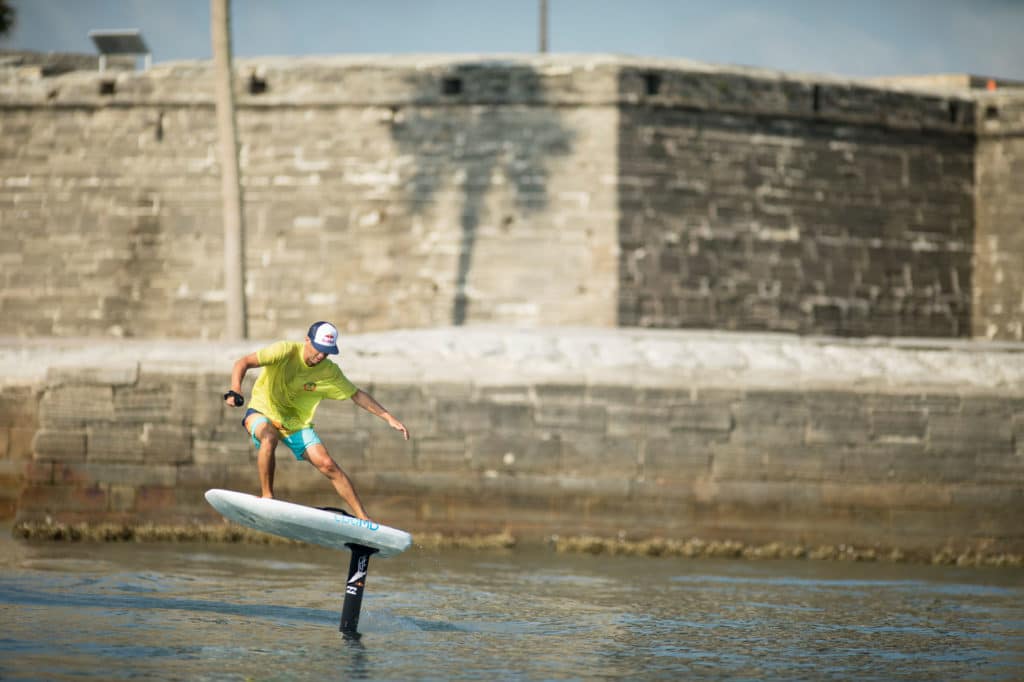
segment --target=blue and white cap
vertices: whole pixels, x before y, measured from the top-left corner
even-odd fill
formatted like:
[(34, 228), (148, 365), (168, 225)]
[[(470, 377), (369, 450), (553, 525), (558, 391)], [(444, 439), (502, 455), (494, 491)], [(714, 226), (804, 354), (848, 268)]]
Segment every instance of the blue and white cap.
[(325, 321), (316, 321), (309, 329), (308, 336), (313, 347), (320, 352), (327, 354), (338, 354), (337, 340), (339, 335), (338, 330), (333, 324)]

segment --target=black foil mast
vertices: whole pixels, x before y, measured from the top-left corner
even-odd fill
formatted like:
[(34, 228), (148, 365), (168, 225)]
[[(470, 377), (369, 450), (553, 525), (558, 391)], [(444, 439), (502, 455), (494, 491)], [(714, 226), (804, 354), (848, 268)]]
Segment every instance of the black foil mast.
[(357, 630), (361, 607), (362, 598), (368, 573), (369, 557), (378, 550), (358, 544), (347, 544), (351, 551), (351, 557), (340, 623), (339, 631), (348, 635), (358, 635)]

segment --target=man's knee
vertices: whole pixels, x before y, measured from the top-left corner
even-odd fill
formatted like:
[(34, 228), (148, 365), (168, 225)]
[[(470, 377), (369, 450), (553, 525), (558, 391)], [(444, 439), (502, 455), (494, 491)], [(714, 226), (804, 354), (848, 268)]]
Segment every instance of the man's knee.
[(322, 473), (328, 476), (333, 476), (340, 473), (340, 469), (332, 459), (328, 457), (321, 458), (314, 462), (314, 466)]
[(313, 448), (309, 448), (306, 452), (306, 457), (310, 463), (322, 473), (328, 476), (334, 476), (339, 474), (341, 470), (329, 455), (324, 451)]
[(264, 423), (257, 426), (255, 430), (255, 435), (261, 442), (274, 447), (280, 442), (281, 438), (279, 431), (270, 424), (268, 423)]

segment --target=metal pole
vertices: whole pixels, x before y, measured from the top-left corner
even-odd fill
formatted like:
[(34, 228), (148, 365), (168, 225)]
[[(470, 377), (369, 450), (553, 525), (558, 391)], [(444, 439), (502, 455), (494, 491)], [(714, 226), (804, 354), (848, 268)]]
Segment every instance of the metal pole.
[(226, 312), (225, 337), (229, 340), (240, 340), (247, 338), (247, 329), (244, 290), (244, 238), (243, 203), (240, 178), (237, 127), (233, 89), (232, 61), (230, 35), (230, 0), (211, 0), (211, 23), (216, 91), (216, 110), (219, 140), (222, 187), (222, 215), (224, 227), (224, 277)]
[(363, 593), (367, 578), (369, 557), (378, 550), (357, 544), (348, 544), (352, 552), (346, 585), (346, 590), (340, 623), (339, 631), (348, 635), (356, 635), (357, 631)]
[(539, 52), (543, 54), (548, 52), (548, 4), (547, 0), (540, 0), (539, 15)]

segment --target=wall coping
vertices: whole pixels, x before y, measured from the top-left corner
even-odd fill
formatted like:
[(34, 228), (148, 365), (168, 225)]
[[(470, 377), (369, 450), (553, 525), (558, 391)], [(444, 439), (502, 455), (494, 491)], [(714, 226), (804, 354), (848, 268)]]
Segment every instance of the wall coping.
[[(644, 106), (703, 110), (746, 115), (765, 115), (956, 134), (999, 135), (1024, 133), (1024, 93), (1014, 88), (991, 93), (964, 88), (926, 87), (915, 84), (704, 63), (688, 59), (642, 58), (605, 54), (495, 55), (340, 55), (309, 57), (261, 57), (236, 60), (238, 108), (345, 106), (464, 106), (486, 104), (573, 106)], [(212, 62), (204, 60), (164, 62), (145, 72), (102, 73), (83, 71), (51, 75), (38, 68), (0, 68), (0, 108), (213, 107)], [(443, 80), (459, 79), (458, 89), (444, 93)], [(982, 101), (988, 114), (975, 114)]]
[[(630, 329), (564, 328), (525, 329), (491, 326), (390, 331), (343, 336), (339, 363), (353, 381), (364, 386), (420, 383), (427, 389), (444, 383), (482, 387), (544, 384), (692, 388), (871, 391), (904, 394), (931, 392), (962, 394), (985, 393), (1024, 397), (1024, 343), (918, 339), (802, 337), (786, 334)], [(0, 337), (0, 361), (6, 369), (0, 385), (41, 385), (72, 381), (134, 381), (138, 374), (220, 374), (226, 382), (233, 360), (274, 340), (231, 342), (175, 339), (33, 338)], [(305, 333), (300, 330), (289, 336), (299, 341)]]

